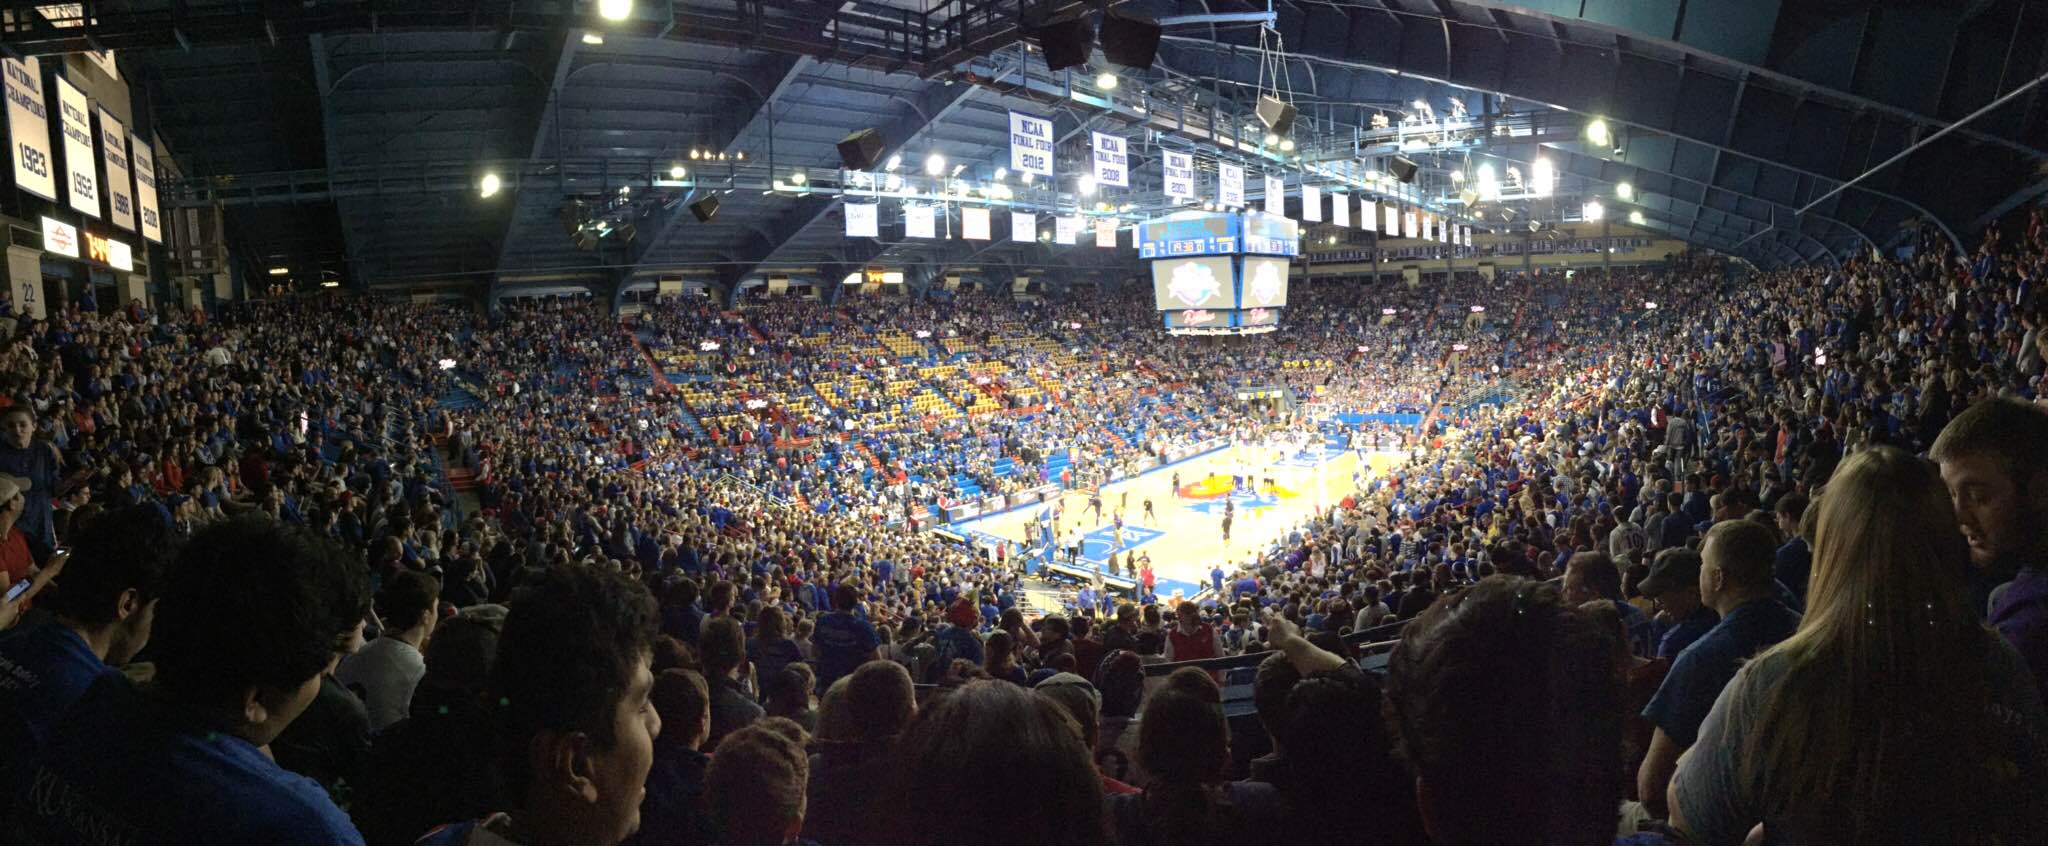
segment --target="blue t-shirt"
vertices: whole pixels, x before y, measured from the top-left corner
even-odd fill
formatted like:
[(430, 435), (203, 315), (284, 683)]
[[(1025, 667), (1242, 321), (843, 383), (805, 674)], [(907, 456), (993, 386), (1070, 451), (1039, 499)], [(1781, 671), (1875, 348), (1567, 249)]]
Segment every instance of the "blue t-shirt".
[(817, 660), (817, 690), (827, 690), (834, 681), (853, 672), (861, 664), (872, 658), (879, 644), (879, 635), (870, 623), (848, 612), (836, 611), (821, 616), (815, 625), (812, 640)]
[(1800, 615), (1774, 597), (1750, 601), (1731, 612), (1696, 642), (1680, 653), (1643, 715), (1681, 747), (1689, 747), (1696, 741), (1699, 729), (1725, 686), (1735, 675), (1743, 662), (1793, 634), (1799, 625)]
[(362, 837), (316, 781), (283, 769), (245, 739), (226, 733), (190, 710), (146, 694), (115, 673), (98, 679), (50, 734), (42, 753), (30, 758), (7, 786), (7, 799), (22, 811), (8, 825), (39, 843), (120, 842), (162, 844), (332, 844), (362, 846)]
[(1687, 648), (1704, 636), (1718, 624), (1720, 618), (1713, 610), (1702, 605), (1685, 618), (1672, 625), (1663, 632), (1658, 641), (1655, 658), (1674, 660)]
[(61, 716), (74, 704), (100, 675), (115, 672), (93, 653), (82, 637), (66, 626), (50, 622), (0, 634), (0, 749), (32, 750), (40, 747)]

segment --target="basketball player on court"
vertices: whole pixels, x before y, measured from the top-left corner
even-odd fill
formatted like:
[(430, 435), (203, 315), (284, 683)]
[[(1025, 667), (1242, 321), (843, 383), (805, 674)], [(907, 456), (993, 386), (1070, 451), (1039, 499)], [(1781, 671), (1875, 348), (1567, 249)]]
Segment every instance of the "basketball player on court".
[(1149, 497), (1143, 500), (1143, 517), (1146, 524), (1157, 526), (1157, 520), (1153, 502)]
[(1089, 507), (1094, 513), (1095, 519), (1099, 520), (1102, 515), (1102, 502), (1099, 488), (1090, 493)]
[(1113, 550), (1120, 550), (1124, 549), (1124, 522), (1123, 513), (1121, 510), (1114, 513), (1113, 532), (1114, 543)]

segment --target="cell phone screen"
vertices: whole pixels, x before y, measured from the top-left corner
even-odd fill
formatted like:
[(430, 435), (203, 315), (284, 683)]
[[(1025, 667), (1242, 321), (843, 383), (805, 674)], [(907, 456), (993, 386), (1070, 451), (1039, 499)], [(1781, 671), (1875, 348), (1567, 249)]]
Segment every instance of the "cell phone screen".
[(33, 582), (33, 578), (24, 578), (9, 588), (5, 596), (5, 601), (13, 601), (17, 599), (26, 592)]

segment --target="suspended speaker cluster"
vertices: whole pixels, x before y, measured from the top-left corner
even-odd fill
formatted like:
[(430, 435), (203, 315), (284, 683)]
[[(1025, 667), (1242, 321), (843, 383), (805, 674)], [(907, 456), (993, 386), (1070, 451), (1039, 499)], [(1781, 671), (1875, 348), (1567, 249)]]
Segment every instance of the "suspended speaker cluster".
[[(1155, 19), (1118, 8), (1105, 13), (1098, 36), (1105, 57), (1114, 64), (1137, 69), (1148, 69), (1154, 63), (1162, 29)], [(1092, 56), (1098, 35), (1085, 12), (1071, 12), (1044, 19), (1027, 29), (1027, 35), (1041, 50), (1048, 68), (1056, 70), (1087, 65)]]

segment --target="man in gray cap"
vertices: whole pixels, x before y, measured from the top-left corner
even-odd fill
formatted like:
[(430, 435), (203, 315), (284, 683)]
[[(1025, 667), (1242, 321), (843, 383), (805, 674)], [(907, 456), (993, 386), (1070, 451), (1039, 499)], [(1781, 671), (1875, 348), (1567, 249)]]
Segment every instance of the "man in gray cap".
[(1654, 658), (1670, 661), (1719, 622), (1719, 614), (1702, 603), (1699, 591), (1699, 577), (1702, 561), (1698, 552), (1683, 547), (1662, 550), (1655, 558), (1648, 574), (1637, 586), (1641, 594), (1653, 600), (1659, 609), (1658, 621), (1662, 628), (1657, 640)]

